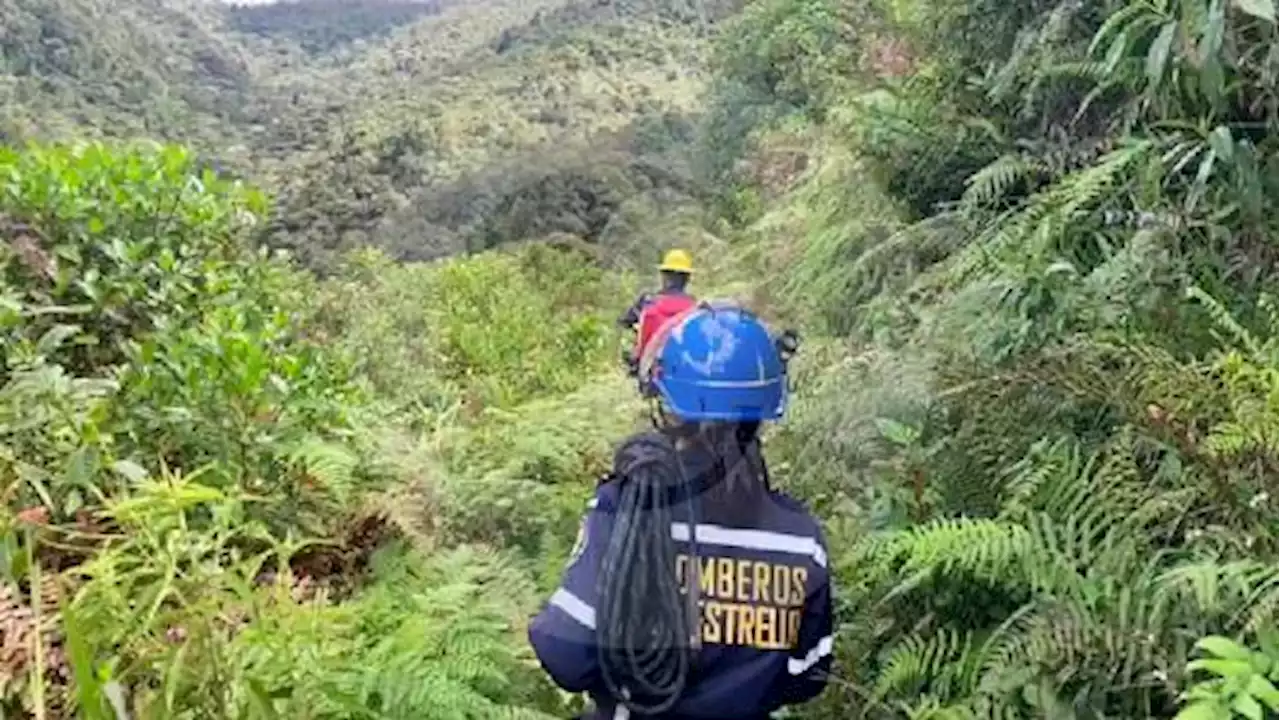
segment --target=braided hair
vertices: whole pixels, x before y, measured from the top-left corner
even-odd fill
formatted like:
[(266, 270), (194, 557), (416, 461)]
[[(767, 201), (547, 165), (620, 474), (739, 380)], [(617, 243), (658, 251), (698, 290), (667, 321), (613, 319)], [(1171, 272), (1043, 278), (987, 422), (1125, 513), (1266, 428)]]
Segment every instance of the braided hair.
[[(703, 502), (731, 522), (751, 522), (768, 485), (756, 435), (759, 423), (709, 423), (669, 427), (663, 432), (649, 432), (629, 438), (615, 453), (613, 476), (621, 481), (614, 525), (598, 576), (597, 645), (605, 685), (615, 700), (637, 715), (658, 715), (673, 708), (688, 685), (700, 644), (699, 563), (695, 530)], [(684, 591), (675, 573), (676, 546), (671, 525), (683, 521), (689, 529), (689, 561)], [(689, 450), (705, 450), (714, 458), (710, 469), (688, 478), (681, 454)]]

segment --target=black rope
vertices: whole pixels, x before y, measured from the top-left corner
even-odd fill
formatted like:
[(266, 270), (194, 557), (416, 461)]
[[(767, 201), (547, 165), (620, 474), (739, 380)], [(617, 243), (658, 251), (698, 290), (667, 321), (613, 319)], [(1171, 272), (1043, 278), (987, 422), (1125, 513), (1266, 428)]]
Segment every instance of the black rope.
[(620, 447), (614, 459), (614, 474), (621, 479), (619, 500), (609, 544), (604, 555), (599, 576), (597, 618), (597, 644), (604, 681), (612, 697), (637, 715), (657, 715), (675, 706), (687, 684), (697, 643), (698, 614), (696, 570), (699, 565), (696, 543), (692, 541), (688, 566), (693, 577), (687, 597), (681, 593), (674, 565), (676, 549), (671, 530), (675, 503), (682, 501), (689, 510), (685, 516), (692, 536), (696, 520), (693, 508), (696, 494), (685, 478), (678, 453), (671, 440), (656, 432), (632, 437)]

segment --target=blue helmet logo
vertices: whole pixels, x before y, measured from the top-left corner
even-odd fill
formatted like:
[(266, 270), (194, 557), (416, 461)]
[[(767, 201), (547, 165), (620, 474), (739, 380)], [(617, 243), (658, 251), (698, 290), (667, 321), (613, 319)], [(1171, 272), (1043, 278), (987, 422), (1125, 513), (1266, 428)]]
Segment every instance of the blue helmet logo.
[(743, 308), (702, 305), (674, 320), (656, 340), (652, 355), (653, 384), (673, 414), (685, 421), (757, 421), (778, 419), (784, 414), (787, 395), (787, 384), (785, 363), (768, 328), (753, 314)]

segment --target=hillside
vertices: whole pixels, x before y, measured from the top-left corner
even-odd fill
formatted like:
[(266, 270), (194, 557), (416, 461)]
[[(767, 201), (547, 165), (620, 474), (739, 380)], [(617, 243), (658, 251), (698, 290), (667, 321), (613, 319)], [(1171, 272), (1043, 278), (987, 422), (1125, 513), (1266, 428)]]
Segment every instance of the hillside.
[[(703, 43), (695, 27), (671, 22), (660, 14), (628, 16), (615, 9), (610, 13), (553, 14), (507, 28), (472, 50), (460, 41), (453, 67), (416, 49), (434, 47), (423, 39), (449, 19), (445, 14), (414, 26), (359, 62), (336, 70), (327, 84), (352, 85), (336, 77), (363, 77), (361, 103), (350, 103), (356, 112), (326, 121), (338, 130), (300, 169), (288, 166), (275, 238), (313, 257), (322, 251), (371, 243), (387, 248), (402, 259), (426, 259), (520, 239), (524, 230), (475, 228), (475, 219), (533, 193), (546, 208), (537, 214), (570, 213), (576, 221), (541, 230), (574, 231), (592, 241), (620, 203), (636, 193), (626, 165), (633, 152), (615, 137), (633, 126), (691, 114), (705, 81)], [(658, 168), (677, 177), (685, 194), (692, 181), (688, 168)], [(580, 193), (592, 197), (583, 208), (568, 207)], [(446, 32), (467, 38), (468, 26)], [(406, 238), (432, 238), (427, 245)]]
[[(490, 1), (471, 3), (356, 2), (213, 8), (203, 4), (142, 3), (119, 15), (76, 0), (53, 6), (13, 1), (5, 43), (13, 118), (7, 120), (13, 138), (86, 136), (181, 138), (222, 169), (258, 180), (276, 196), (278, 208), (266, 242), (293, 250), (314, 267), (331, 268), (338, 252), (373, 243), (404, 259), (426, 259), (522, 238), (435, 211), (415, 212), (447, 203), (487, 207), (530, 192), (574, 219), (543, 230), (583, 230), (592, 241), (622, 203), (656, 181), (687, 197), (694, 182), (686, 162), (671, 168), (650, 153), (642, 180), (629, 168), (635, 145), (623, 136), (687, 124), (706, 80), (706, 34), (732, 6), (674, 2), (590, 3)], [(550, 149), (563, 171), (533, 174), (519, 187), (491, 188), (494, 160), (545, 168), (541, 149)], [(585, 210), (569, 208), (579, 175), (585, 175), (589, 195), (605, 195)], [(688, 131), (658, 141), (659, 146), (688, 141)]]
[(0, 6), (0, 49), (5, 61), (0, 73), (0, 131), (9, 140), (27, 136), (65, 137), (76, 134), (119, 136), (191, 137), (208, 142), (223, 136), (228, 124), (247, 119), (237, 111), (245, 107), (245, 94), (252, 75), (242, 46), (222, 33), (219, 11), (202, 3), (137, 2), (120, 5), (83, 1), (5, 0)]
[(837, 606), (834, 668), (825, 694), (779, 718), (917, 720), (1278, 717), (1280, 386), (1276, 10), (1258, 2), (1029, 4), (858, 0), (312, 0), (274, 5), (163, 0), (0, 0), (0, 358), (0, 718), (559, 718), (581, 711), (584, 698), (559, 692), (536, 664), (524, 636), (527, 620), (558, 583), (584, 507), (618, 440), (647, 423), (648, 411), (619, 367), (614, 318), (644, 284), (659, 250), (678, 244), (694, 250), (699, 295), (737, 298), (803, 336), (787, 418), (765, 435), (771, 481), (813, 508), (825, 528)]
[(233, 32), (269, 41), (283, 38), (310, 55), (322, 55), (359, 41), (376, 41), (384, 38), (397, 28), (442, 11), (449, 4), (441, 0), (378, 0), (358, 2), (347, 0), (313, 0), (304, 3), (250, 2), (230, 2), (231, 9), (226, 24)]

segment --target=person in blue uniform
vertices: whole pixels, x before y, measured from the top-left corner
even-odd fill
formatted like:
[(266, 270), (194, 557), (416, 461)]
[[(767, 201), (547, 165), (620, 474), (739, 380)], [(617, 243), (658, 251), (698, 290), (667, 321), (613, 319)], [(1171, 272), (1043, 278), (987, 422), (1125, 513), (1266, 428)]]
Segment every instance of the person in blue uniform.
[(770, 488), (758, 440), (760, 423), (783, 417), (787, 400), (786, 353), (761, 321), (744, 309), (703, 304), (655, 338), (653, 382), (660, 396), (661, 418), (656, 431), (631, 437), (616, 450), (613, 472), (601, 480), (590, 503), (561, 584), (529, 627), (529, 639), (544, 670), (565, 691), (588, 693), (596, 707), (583, 718), (601, 720), (650, 717), (668, 720), (764, 720), (777, 708), (810, 700), (823, 690), (833, 656), (832, 592), (826, 547), (819, 523), (800, 503)]

